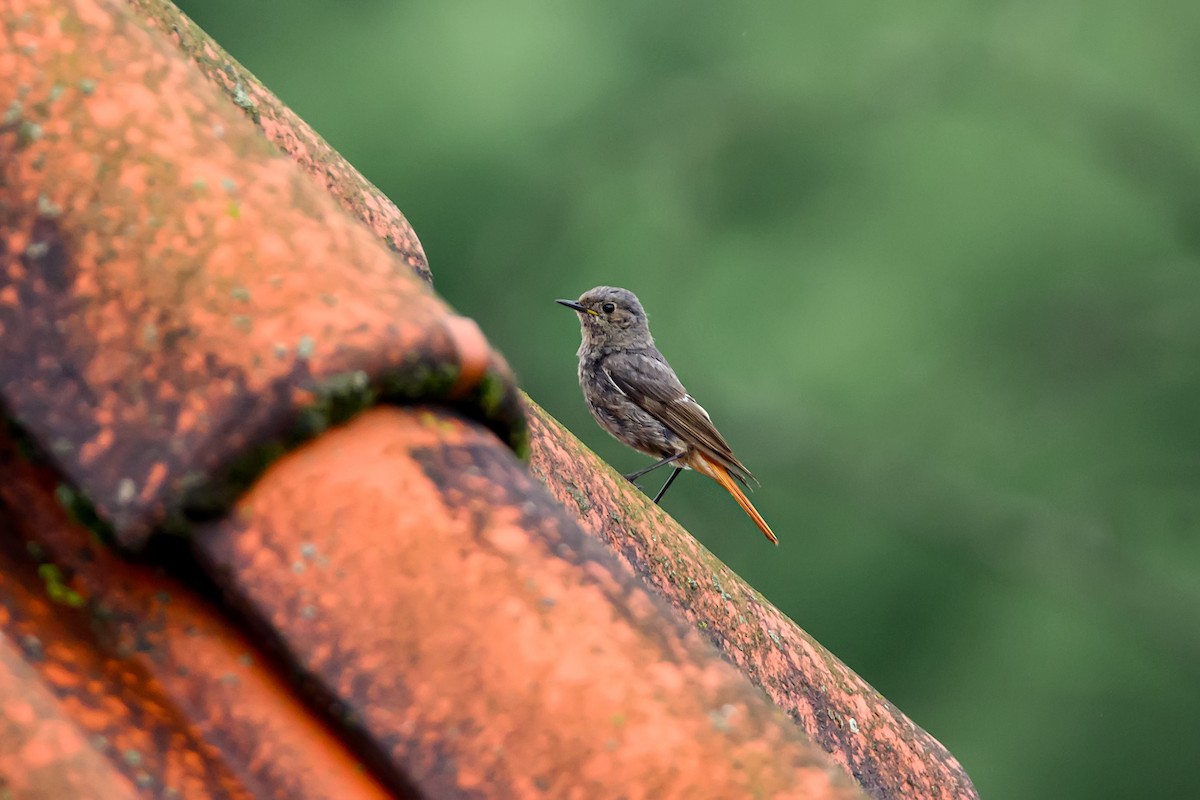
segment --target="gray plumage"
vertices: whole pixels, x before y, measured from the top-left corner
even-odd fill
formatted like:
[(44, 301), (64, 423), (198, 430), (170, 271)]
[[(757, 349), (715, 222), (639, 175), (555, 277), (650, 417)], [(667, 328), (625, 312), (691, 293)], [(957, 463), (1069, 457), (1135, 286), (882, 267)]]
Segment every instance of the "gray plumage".
[[(698, 451), (725, 468), (743, 484), (754, 477), (736, 457), (705, 411), (690, 395), (657, 347), (649, 330), (647, 316), (638, 298), (626, 289), (603, 286), (588, 291), (576, 301), (558, 301), (579, 312), (583, 339), (578, 351), (580, 384), (590, 411), (601, 427), (622, 442), (657, 459)], [(693, 466), (682, 457), (679, 466)]]

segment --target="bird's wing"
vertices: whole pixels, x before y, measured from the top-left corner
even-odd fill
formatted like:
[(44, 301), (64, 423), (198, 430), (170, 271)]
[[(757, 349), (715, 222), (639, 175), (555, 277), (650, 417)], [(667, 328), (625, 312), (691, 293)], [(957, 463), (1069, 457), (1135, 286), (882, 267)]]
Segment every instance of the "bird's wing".
[(754, 479), (752, 474), (734, 455), (730, 447), (712, 422), (707, 412), (687, 392), (670, 366), (658, 351), (623, 351), (608, 355), (602, 362), (602, 368), (617, 389), (686, 442), (723, 466), (744, 483)]

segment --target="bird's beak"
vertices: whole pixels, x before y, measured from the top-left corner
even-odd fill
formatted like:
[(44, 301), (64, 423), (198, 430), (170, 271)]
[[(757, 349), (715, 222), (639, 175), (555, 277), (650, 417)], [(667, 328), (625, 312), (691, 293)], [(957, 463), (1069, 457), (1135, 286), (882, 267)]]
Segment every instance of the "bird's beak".
[(554, 302), (581, 313), (586, 313), (595, 316), (599, 316), (598, 312), (588, 308), (576, 301), (563, 299), (559, 299)]

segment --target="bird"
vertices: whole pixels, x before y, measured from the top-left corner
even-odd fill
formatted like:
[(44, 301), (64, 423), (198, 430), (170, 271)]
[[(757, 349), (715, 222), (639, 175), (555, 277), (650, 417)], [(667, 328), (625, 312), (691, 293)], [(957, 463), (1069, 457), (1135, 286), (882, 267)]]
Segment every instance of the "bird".
[(691, 469), (709, 476), (730, 493), (738, 504), (768, 539), (777, 545), (779, 540), (740, 487), (757, 480), (736, 457), (704, 408), (689, 394), (664, 356), (654, 344), (645, 310), (636, 295), (627, 289), (601, 285), (585, 292), (577, 300), (559, 299), (555, 302), (577, 312), (583, 337), (577, 353), (579, 360), (578, 376), (586, 403), (597, 423), (618, 441), (658, 460), (654, 464), (624, 476), (631, 482), (669, 463), (675, 468), (653, 501), (657, 504), (683, 469)]

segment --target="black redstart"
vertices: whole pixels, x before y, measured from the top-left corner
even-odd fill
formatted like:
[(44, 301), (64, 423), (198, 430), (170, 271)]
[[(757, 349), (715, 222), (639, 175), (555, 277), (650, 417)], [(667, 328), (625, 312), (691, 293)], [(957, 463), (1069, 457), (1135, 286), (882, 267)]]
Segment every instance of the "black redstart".
[(675, 469), (653, 501), (657, 503), (682, 469), (691, 468), (714, 479), (728, 491), (770, 541), (779, 543), (775, 535), (735, 481), (747, 485), (754, 477), (736, 457), (703, 408), (688, 393), (653, 341), (645, 312), (637, 297), (626, 289), (603, 286), (591, 289), (576, 300), (555, 301), (579, 313), (583, 339), (578, 351), (580, 384), (589, 410), (602, 428), (626, 445), (659, 460), (651, 466), (625, 476), (632, 481), (661, 466), (674, 463)]

